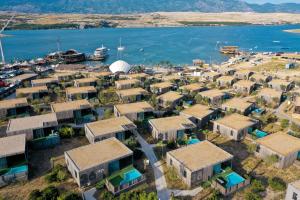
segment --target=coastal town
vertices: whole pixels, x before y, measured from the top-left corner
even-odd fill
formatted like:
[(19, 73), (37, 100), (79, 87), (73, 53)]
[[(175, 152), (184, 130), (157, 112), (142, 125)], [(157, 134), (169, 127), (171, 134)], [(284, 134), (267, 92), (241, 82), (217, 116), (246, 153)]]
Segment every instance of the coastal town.
[(221, 52), (231, 55), (227, 61), (220, 64), (208, 64), (199, 59), (192, 60), (190, 65), (180, 66), (143, 66), (131, 65), (123, 60), (118, 60), (108, 66), (91, 66), (87, 64), (65, 63), (49, 66), (49, 61), (3, 66), (1, 77), (1, 87), (0, 116), (1, 120), (0, 157), (0, 199), (43, 199), (46, 195), (50, 199), (133, 199), (137, 196), (146, 199), (248, 199), (299, 199), (300, 192), (300, 55), (296, 53), (269, 52), (259, 53), (240, 52), (236, 47), (224, 47)]

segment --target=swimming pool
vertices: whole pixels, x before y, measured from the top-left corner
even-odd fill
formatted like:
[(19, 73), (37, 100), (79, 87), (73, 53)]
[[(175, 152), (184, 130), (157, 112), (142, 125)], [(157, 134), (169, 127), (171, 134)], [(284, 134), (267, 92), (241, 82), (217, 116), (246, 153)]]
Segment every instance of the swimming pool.
[(11, 168), (10, 171), (7, 172), (6, 175), (19, 174), (17, 173), (27, 172), (28, 170), (28, 166), (26, 165), (22, 165), (22, 166)]
[(257, 138), (262, 138), (268, 135), (266, 132), (258, 130), (254, 130), (256, 131), (254, 133)]
[(200, 140), (196, 138), (191, 138), (193, 139), (189, 139), (188, 144), (187, 142), (188, 145), (195, 144), (200, 142)]
[(120, 182), (120, 186), (121, 185), (128, 183), (141, 177), (142, 175), (138, 170), (134, 169), (133, 169), (129, 171), (124, 173), (123, 178), (124, 179)]
[(232, 172), (226, 176), (226, 182), (227, 180), (226, 187), (227, 188), (229, 188), (242, 182), (246, 180), (245, 179), (235, 172)]

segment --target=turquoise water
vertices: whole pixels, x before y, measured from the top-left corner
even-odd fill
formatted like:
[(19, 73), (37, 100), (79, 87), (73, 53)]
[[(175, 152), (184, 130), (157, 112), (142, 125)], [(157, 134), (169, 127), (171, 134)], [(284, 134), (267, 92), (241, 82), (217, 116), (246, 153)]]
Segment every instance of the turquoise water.
[(200, 142), (200, 140), (196, 138), (192, 138), (194, 139), (189, 139), (188, 144), (188, 145), (195, 144)]
[(255, 130), (255, 134), (257, 138), (262, 138), (268, 135), (266, 132), (259, 130)]
[(6, 173), (6, 175), (8, 175), (20, 173), (28, 171), (28, 166), (26, 165), (22, 165), (22, 166), (11, 168), (9, 172)]
[(227, 180), (226, 187), (229, 188), (240, 183), (244, 181), (245, 179), (235, 172), (232, 172), (226, 176), (226, 182)]
[[(103, 44), (111, 49), (109, 58), (106, 62), (109, 64), (118, 58), (116, 49), (119, 44), (119, 38), (122, 37), (122, 44), (127, 48), (121, 57), (131, 64), (154, 64), (163, 61), (169, 61), (176, 64), (182, 64), (191, 63), (192, 59), (199, 58), (213, 63), (224, 61), (228, 57), (221, 55), (218, 50), (217, 40), (222, 45), (238, 45), (243, 50), (253, 49), (253, 51), (300, 51), (300, 34), (295, 34), (282, 31), (286, 29), (300, 28), (300, 25), (262, 26), (251, 25), (253, 26), (234, 26), (212, 27), (186, 27), (164, 28), (131, 28), (109, 29), (62, 30), (32, 30), (6, 31), (5, 33), (13, 36), (2, 39), (7, 60), (36, 58), (57, 50), (56, 38), (60, 38), (62, 51), (73, 48), (83, 52), (91, 54), (95, 49)], [(279, 43), (273, 41), (281, 41)]]
[(124, 174), (124, 179), (121, 183), (121, 185), (128, 183), (141, 177), (142, 176), (140, 172), (138, 170), (134, 169), (133, 169), (129, 171)]

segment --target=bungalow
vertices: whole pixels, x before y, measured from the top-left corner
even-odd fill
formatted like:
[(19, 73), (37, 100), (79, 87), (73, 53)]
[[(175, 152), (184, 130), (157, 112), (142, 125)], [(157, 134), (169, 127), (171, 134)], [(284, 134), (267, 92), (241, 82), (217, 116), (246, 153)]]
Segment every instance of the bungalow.
[(218, 86), (221, 87), (225, 87), (229, 88), (230, 87), (235, 83), (236, 79), (232, 76), (223, 76), (219, 77), (216, 81)]
[(246, 100), (247, 99), (239, 98), (234, 98), (227, 101), (221, 105), (222, 110), (231, 112), (235, 112), (239, 113), (243, 115), (247, 115), (251, 113), (251, 111), (255, 108), (255, 104)]
[(129, 79), (136, 79), (141, 81), (145, 81), (149, 76), (148, 74), (144, 73), (138, 73), (134, 74), (129, 74), (125, 76)]
[(116, 92), (119, 97), (123, 102), (130, 103), (143, 100), (145, 97), (145, 96), (149, 94), (147, 91), (141, 88), (131, 88), (133, 89), (120, 90)]
[(234, 75), (234, 74), (236, 71), (236, 69), (228, 67), (218, 67), (217, 70), (217, 72), (225, 76), (230, 76)]
[(75, 78), (76, 72), (65, 72), (61, 73), (56, 73), (55, 72), (54, 77), (57, 78), (59, 82), (65, 81), (69, 81)]
[(200, 104), (196, 104), (180, 112), (180, 115), (183, 116), (187, 117), (189, 119), (195, 124), (196, 124), (198, 128), (201, 128), (209, 123), (209, 121), (217, 117), (218, 113), (217, 111), (207, 106), (202, 105)]
[(136, 130), (136, 125), (130, 120), (127, 117), (123, 116), (124, 117), (111, 118), (90, 123), (85, 124), (85, 132), (86, 136), (90, 143), (94, 143), (109, 138), (114, 137), (120, 140), (124, 140), (128, 138), (132, 135), (132, 131)]
[(202, 85), (204, 84), (198, 83), (192, 83), (194, 84), (185, 85), (180, 87), (179, 89), (182, 93), (187, 94), (196, 93), (206, 90), (206, 87)]
[(264, 88), (259, 92), (257, 97), (261, 99), (267, 103), (271, 103), (271, 104), (275, 103), (277, 106), (281, 103), (282, 97), (282, 91), (278, 91), (274, 89), (268, 88)]
[(211, 72), (207, 72), (203, 73), (202, 77), (206, 80), (209, 81), (214, 82), (218, 79), (217, 78), (221, 77), (221, 74), (213, 71)]
[(149, 103), (145, 102), (138, 102), (134, 103), (125, 104), (115, 105), (114, 108), (114, 113), (115, 117), (125, 116), (129, 118), (130, 120), (135, 121), (142, 121), (149, 116), (152, 116), (154, 109)]
[(225, 92), (221, 90), (215, 89), (211, 89), (213, 90), (209, 90), (198, 93), (198, 94), (202, 99), (207, 101), (207, 103), (214, 105), (220, 104), (225, 98), (226, 100), (227, 95), (226, 92)]
[(272, 77), (268, 75), (264, 75), (256, 73), (252, 75), (249, 80), (250, 80), (258, 84), (261, 84), (262, 85), (272, 80)]
[(74, 80), (74, 86), (77, 87), (81, 87), (92, 86), (96, 86), (98, 78), (94, 78), (90, 77), (92, 78), (86, 78), (78, 79)]
[(233, 88), (237, 93), (246, 94), (251, 94), (255, 89), (256, 85), (257, 84), (253, 82), (248, 80), (241, 80), (239, 81), (234, 84), (233, 83)]
[(112, 72), (107, 71), (103, 71), (101, 72), (91, 72), (89, 73), (89, 77), (96, 78), (102, 78), (106, 79), (110, 78), (113, 74)]
[(52, 112), (56, 113), (57, 119), (59, 123), (67, 122), (79, 124), (83, 123), (87, 123), (95, 120), (95, 118), (92, 113), (92, 105), (88, 102), (89, 101), (85, 99), (83, 100), (76, 100), (67, 102), (51, 104), (51, 108)]
[(232, 155), (225, 151), (208, 141), (203, 141), (198, 143), (184, 147), (168, 152), (166, 158), (168, 168), (172, 167), (176, 170), (181, 179), (191, 188), (196, 186), (210, 179), (215, 175), (220, 173), (223, 168), (231, 167), (232, 163), (233, 155)]
[(288, 167), (293, 164), (295, 160), (299, 157), (300, 147), (300, 139), (285, 133), (276, 133), (257, 140), (257, 144), (256, 153), (257, 156), (263, 158), (270, 156), (275, 156), (279, 159), (278, 160), (275, 164), (276, 167), (280, 168), (284, 168)]
[(26, 97), (30, 99), (40, 99), (47, 95), (48, 93), (48, 88), (45, 86), (37, 86), (39, 87), (34, 87), (20, 88), (16, 90), (16, 96), (19, 97)]
[(20, 135), (12, 136), (8, 137), (0, 138), (0, 169), (1, 173), (0, 174), (0, 187), (2, 187), (12, 182), (19, 181), (26, 181), (28, 178), (27, 151), (26, 153), (26, 136), (24, 134)]
[(288, 184), (287, 191), (286, 190), (285, 200), (299, 200), (300, 196), (300, 180), (298, 180)]
[(14, 99), (4, 100), (0, 101), (0, 119), (4, 119), (10, 117), (12, 117), (25, 114), (27, 113), (29, 109), (29, 105), (26, 98), (18, 98)]
[(66, 88), (66, 98), (71, 101), (73, 100), (80, 99), (88, 99), (95, 98), (97, 95), (97, 91), (95, 87), (91, 86), (86, 86), (84, 87), (72, 87)]
[(154, 119), (150, 119), (149, 122), (150, 127), (152, 132), (152, 136), (156, 139), (158, 139), (166, 141), (170, 141), (179, 139), (183, 139), (183, 138), (187, 133), (191, 133), (191, 132), (196, 126), (192, 121), (187, 118), (183, 116), (171, 116), (173, 117), (169, 117)]
[(26, 136), (27, 140), (31, 140), (43, 137), (45, 137), (53, 133), (56, 129), (58, 125), (57, 118), (55, 113), (51, 113), (49, 114), (48, 114), (33, 116), (21, 118), (13, 119), (9, 120), (6, 133), (8, 137), (9, 136), (15, 135), (26, 134)]
[(32, 73), (24, 73), (26, 74), (22, 74), (9, 79), (8, 78), (8, 82), (15, 84), (23, 83), (25, 81), (30, 81), (34, 79), (38, 76), (38, 74)]
[(269, 87), (274, 89), (278, 91), (281, 91), (286, 92), (290, 90), (294, 87), (294, 83), (292, 82), (291, 82), (284, 80), (278, 79), (274, 79), (268, 83), (268, 85)]
[(157, 83), (150, 85), (150, 91), (155, 94), (159, 94), (157, 95), (165, 93), (169, 91), (173, 88), (174, 84), (170, 82), (160, 82), (162, 83)]
[(239, 70), (235, 72), (234, 76), (236, 79), (245, 80), (249, 80), (249, 79), (254, 73), (254, 72), (247, 70)]
[(133, 152), (123, 144), (115, 138), (111, 138), (106, 140), (92, 144), (73, 149), (65, 152), (64, 154), (67, 167), (73, 177), (79, 186), (82, 187), (89, 186), (98, 182), (109, 176), (113, 173), (122, 169), (132, 164), (132, 160)]
[(246, 136), (247, 133), (251, 132), (253, 127), (259, 122), (255, 120), (245, 116), (235, 113), (215, 121), (214, 120), (213, 131), (213, 132), (218, 133), (219, 133), (232, 139), (238, 141), (243, 140)]
[(177, 81), (181, 80), (182, 76), (176, 73), (175, 74), (167, 75), (162, 76), (162, 80), (166, 82), (170, 82), (173, 81), (177, 82)]
[(133, 88), (138, 87), (141, 85), (141, 81), (140, 81), (136, 79), (131, 79), (127, 80), (123, 80), (115, 81), (115, 83), (116, 89), (120, 90)]
[(31, 83), (32, 87), (42, 86), (46, 86), (49, 87), (51, 85), (58, 85), (59, 82), (57, 78), (51, 77), (53, 78), (47, 78), (32, 80)]
[(166, 93), (165, 93), (157, 97), (158, 103), (160, 107), (165, 108), (174, 108), (174, 107), (182, 104), (182, 100), (184, 96), (179, 94), (178, 92), (171, 91)]

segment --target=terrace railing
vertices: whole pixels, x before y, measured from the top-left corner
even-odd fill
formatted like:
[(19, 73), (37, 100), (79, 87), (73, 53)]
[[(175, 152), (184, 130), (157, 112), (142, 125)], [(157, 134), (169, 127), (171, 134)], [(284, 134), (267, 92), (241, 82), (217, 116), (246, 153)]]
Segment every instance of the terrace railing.
[(250, 179), (248, 179), (250, 178), (246, 179), (242, 182), (233, 186), (227, 188), (225, 185), (225, 187), (216, 180), (214, 180), (212, 184), (214, 188), (215, 187), (218, 191), (219, 190), (222, 195), (226, 196), (231, 194), (242, 188), (243, 188), (249, 185), (250, 183)]

